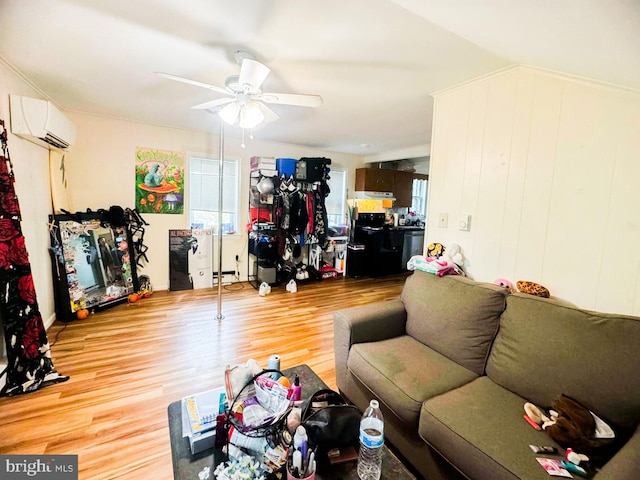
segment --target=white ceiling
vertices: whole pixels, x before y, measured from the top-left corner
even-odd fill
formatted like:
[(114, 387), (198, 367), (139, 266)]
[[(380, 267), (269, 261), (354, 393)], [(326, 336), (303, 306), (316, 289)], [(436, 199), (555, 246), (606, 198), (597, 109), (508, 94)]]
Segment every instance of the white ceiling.
[[(195, 130), (218, 129), (217, 117), (206, 112), (191, 110), (189, 106), (217, 98), (215, 92), (167, 80), (152, 73), (162, 71), (222, 86), (226, 77), (239, 71), (231, 56), (236, 49), (246, 49), (273, 70), (263, 85), (265, 91), (319, 94), (325, 101), (319, 109), (274, 105), (280, 120), (260, 128), (254, 135), (263, 140), (297, 144), (333, 151), (369, 155), (404, 149), (418, 149), (430, 143), (433, 92), (514, 63), (538, 66), (640, 89), (640, 0), (306, 0), (0, 0), (0, 56), (63, 109)], [(227, 128), (227, 137), (239, 136), (239, 130)]]

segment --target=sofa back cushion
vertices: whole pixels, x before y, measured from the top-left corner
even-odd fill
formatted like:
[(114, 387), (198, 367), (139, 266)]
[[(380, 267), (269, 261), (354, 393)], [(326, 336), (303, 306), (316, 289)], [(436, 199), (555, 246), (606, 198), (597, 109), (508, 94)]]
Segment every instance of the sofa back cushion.
[(500, 320), (500, 329), (492, 347), (486, 369), (489, 377), (495, 382), (541, 407), (549, 407), (554, 399), (563, 393), (577, 400), (603, 419), (620, 427), (633, 428), (640, 420), (640, 318), (587, 311), (550, 300), (523, 294), (516, 294), (507, 297), (507, 307)]
[(475, 282), (465, 277), (455, 276), (446, 276), (442, 277), (416, 270), (406, 281), (401, 297), (407, 312), (406, 330), (409, 335), (436, 351), (479, 375), (483, 374), (490, 346), (498, 327), (499, 317), (505, 307), (506, 289), (489, 284)]

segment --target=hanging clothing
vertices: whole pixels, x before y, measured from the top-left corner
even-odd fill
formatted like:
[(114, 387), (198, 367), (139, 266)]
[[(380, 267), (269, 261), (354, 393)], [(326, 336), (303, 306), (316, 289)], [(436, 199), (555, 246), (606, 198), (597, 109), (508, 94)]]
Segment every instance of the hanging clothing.
[(291, 204), (295, 206), (295, 214), (292, 218), (292, 223), (295, 218), (294, 227), (292, 233), (296, 235), (305, 233), (308, 223), (308, 217), (306, 197), (307, 197), (306, 193), (302, 191), (295, 192), (295, 201)]
[(291, 224), (291, 198), (289, 192), (282, 192), (281, 196), (282, 198), (282, 214), (280, 227), (283, 229), (288, 230)]
[(53, 365), (46, 331), (38, 307), (32, 274), (24, 237), (21, 230), (21, 220), (19, 204), (15, 194), (13, 170), (7, 144), (7, 133), (4, 122), (0, 119), (0, 140), (3, 148), (0, 154), (0, 254), (0, 315), (2, 316), (8, 361), (6, 373), (6, 383), (0, 392), (0, 396), (11, 396), (33, 391), (50, 384), (66, 381), (69, 377), (59, 375)]
[(273, 203), (273, 221), (276, 227), (277, 228), (281, 228), (282, 218), (283, 220), (283, 196), (281, 192), (277, 192), (279, 193), (274, 194)]
[(319, 189), (314, 192), (314, 202), (315, 206), (314, 219), (315, 229), (314, 233), (317, 238), (320, 245), (323, 245), (327, 237), (327, 223), (328, 223), (325, 203), (324, 200), (324, 196)]
[(306, 203), (308, 219), (307, 232), (309, 233), (313, 233), (315, 228), (314, 217), (314, 205), (313, 192), (309, 191), (306, 196)]
[(289, 193), (290, 219), (289, 230), (291, 234), (298, 234), (298, 225), (300, 209), (300, 198), (298, 190)]

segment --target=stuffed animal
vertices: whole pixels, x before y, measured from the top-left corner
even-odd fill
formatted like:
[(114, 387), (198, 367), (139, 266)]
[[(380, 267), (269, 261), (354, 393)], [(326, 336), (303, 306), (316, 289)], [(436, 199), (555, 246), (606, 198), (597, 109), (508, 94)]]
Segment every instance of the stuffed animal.
[(511, 293), (516, 293), (517, 291), (513, 285), (509, 280), (503, 278), (499, 278), (495, 280), (494, 280), (493, 284), (504, 288), (510, 292)]
[(554, 400), (548, 417), (541, 409), (530, 403), (526, 403), (524, 409), (528, 417), (543, 428), (552, 439), (563, 448), (586, 454), (594, 465), (604, 464), (613, 454), (616, 448), (616, 437), (612, 428), (578, 401), (566, 395), (562, 394)]
[(447, 261), (455, 264), (462, 268), (465, 262), (464, 257), (462, 253), (461, 247), (457, 244), (454, 243), (447, 247), (443, 254), (443, 258)]
[(535, 282), (521, 280), (516, 282), (516, 285), (519, 292), (541, 297), (544, 298), (549, 298), (550, 294), (549, 290), (545, 287)]
[(545, 429), (553, 439), (565, 448), (571, 447), (579, 451), (584, 451), (584, 446), (590, 444), (592, 438), (595, 432), (595, 422), (588, 409), (570, 397), (562, 395), (553, 402), (552, 407), (557, 414), (554, 422)]
[(576, 400), (563, 394), (552, 403), (552, 407), (558, 414), (554, 424), (548, 426), (545, 430), (562, 448), (571, 448), (575, 451), (583, 453), (589, 456), (591, 460), (597, 463), (603, 463), (611, 453), (608, 449), (613, 445), (615, 436), (611, 429), (609, 438), (598, 438), (596, 431), (596, 420), (594, 416), (586, 407)]

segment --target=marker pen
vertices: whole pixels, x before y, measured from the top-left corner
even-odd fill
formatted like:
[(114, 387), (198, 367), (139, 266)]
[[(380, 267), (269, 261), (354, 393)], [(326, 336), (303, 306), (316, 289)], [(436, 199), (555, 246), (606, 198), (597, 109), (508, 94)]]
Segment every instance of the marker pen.
[(557, 449), (555, 447), (551, 446), (543, 446), (529, 445), (531, 449), (534, 453), (548, 453), (552, 454), (557, 453)]
[(531, 425), (534, 429), (539, 430), (541, 430), (541, 427), (531, 419), (528, 415), (524, 414), (523, 417), (526, 422)]
[(563, 460), (560, 462), (562, 467), (571, 473), (577, 474), (577, 475), (585, 477), (587, 476), (587, 474), (586, 470), (579, 466), (567, 461)]
[(308, 477), (315, 469), (314, 465), (315, 463), (315, 453), (316, 452), (312, 451), (311, 452), (308, 459), (305, 473), (305, 477)]
[(302, 455), (300, 451), (296, 449), (293, 453), (292, 459), (292, 463), (294, 470), (296, 470), (300, 471), (302, 467)]

